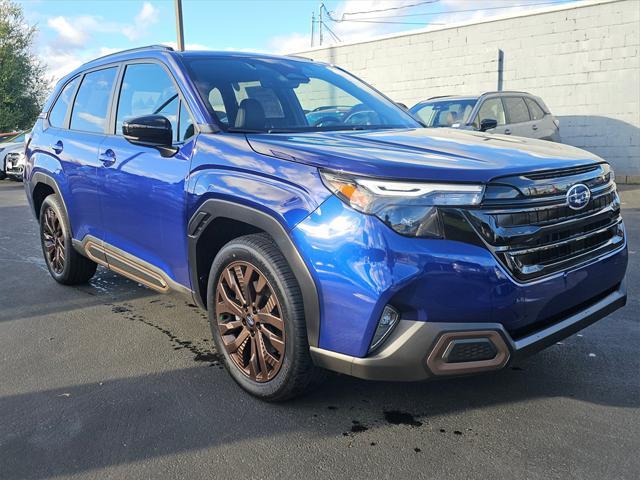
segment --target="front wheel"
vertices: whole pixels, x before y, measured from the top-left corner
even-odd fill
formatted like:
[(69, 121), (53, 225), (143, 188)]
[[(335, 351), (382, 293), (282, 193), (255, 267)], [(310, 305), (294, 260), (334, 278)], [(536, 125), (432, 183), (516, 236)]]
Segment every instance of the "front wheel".
[(210, 325), (217, 350), (223, 355), (228, 371), (239, 385), (254, 396), (270, 401), (282, 401), (300, 394), (319, 380), (322, 374), (313, 364), (309, 352), (303, 305), (300, 289), (285, 259), (271, 238), (265, 234), (255, 234), (238, 238), (225, 245), (217, 255), (211, 267), (208, 290), (208, 308)]
[(41, 207), (39, 216), (42, 251), (50, 274), (57, 282), (67, 285), (73, 285), (87, 282), (96, 272), (97, 264), (80, 254), (73, 248), (70, 230), (60, 198), (53, 194), (46, 197)]

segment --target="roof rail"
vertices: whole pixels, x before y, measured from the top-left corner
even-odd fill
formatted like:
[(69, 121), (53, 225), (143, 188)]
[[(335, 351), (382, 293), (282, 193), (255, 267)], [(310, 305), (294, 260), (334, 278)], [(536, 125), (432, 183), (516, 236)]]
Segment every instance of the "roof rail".
[(482, 95), (497, 94), (504, 94), (502, 93), (511, 94), (522, 94), (531, 95), (529, 92), (513, 90), (504, 90), (500, 91), (488, 91), (483, 93)]
[(91, 60), (85, 63), (90, 63), (94, 61), (99, 60), (113, 56), (125, 53), (130, 53), (139, 51), (152, 50), (156, 50), (175, 51), (171, 46), (156, 44), (145, 46), (122, 50), (104, 55)]
[(455, 97), (458, 95), (437, 95), (439, 96), (435, 96), (427, 98), (427, 101), (442, 98)]

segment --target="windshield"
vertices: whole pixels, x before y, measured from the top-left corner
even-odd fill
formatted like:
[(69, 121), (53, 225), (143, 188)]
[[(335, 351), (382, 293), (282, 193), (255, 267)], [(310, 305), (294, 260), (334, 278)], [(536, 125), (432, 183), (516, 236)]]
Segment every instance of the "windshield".
[(420, 127), (419, 123), (406, 112), (360, 81), (339, 69), (321, 64), (293, 59), (197, 57), (185, 59), (188, 67), (199, 91), (212, 114), (223, 129), (232, 132), (261, 132), (273, 133), (307, 131), (361, 130)]
[(445, 100), (422, 103), (415, 106), (410, 110), (415, 115), (428, 127), (456, 127), (467, 122), (468, 118), (478, 99), (457, 99), (455, 100)]

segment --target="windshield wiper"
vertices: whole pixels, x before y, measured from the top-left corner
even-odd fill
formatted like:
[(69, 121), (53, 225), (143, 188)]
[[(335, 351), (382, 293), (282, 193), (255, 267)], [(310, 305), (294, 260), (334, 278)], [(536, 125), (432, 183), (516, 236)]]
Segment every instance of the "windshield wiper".
[(251, 129), (244, 128), (238, 127), (229, 127), (225, 130), (228, 132), (235, 133), (267, 133), (267, 130)]

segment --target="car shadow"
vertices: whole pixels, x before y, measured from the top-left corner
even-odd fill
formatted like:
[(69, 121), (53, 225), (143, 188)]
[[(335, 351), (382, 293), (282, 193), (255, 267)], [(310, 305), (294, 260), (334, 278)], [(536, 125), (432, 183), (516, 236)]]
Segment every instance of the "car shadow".
[[(609, 359), (609, 363), (596, 363), (575, 344), (554, 347), (518, 365), (494, 374), (424, 383), (396, 383), (370, 382), (333, 374), (319, 390), (284, 404), (269, 404), (256, 400), (240, 390), (217, 362), (177, 370), (0, 397), (0, 423), (4, 429), (0, 443), (0, 477), (5, 478), (45, 478), (76, 473), (188, 451), (227, 446), (263, 437), (265, 441), (292, 432), (303, 435), (311, 442), (327, 437), (353, 437), (364, 431), (371, 435), (389, 423), (407, 428), (424, 428), (426, 433), (436, 435), (447, 432), (470, 435), (470, 430), (457, 413), (510, 407), (517, 411), (537, 398), (566, 397), (580, 401), (623, 408), (639, 408), (640, 390), (634, 379), (612, 367), (618, 359)], [(599, 381), (605, 368), (609, 370), (606, 385)], [(614, 352), (614, 356), (630, 352)]]

